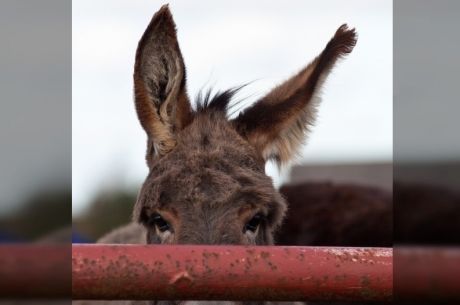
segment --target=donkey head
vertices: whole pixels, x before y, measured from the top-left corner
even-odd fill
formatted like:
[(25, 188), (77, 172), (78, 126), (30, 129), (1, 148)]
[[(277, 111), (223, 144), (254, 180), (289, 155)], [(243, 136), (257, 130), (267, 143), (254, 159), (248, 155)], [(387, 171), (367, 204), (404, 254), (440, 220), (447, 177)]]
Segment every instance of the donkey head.
[(174, 21), (167, 6), (163, 6), (153, 17), (138, 45), (134, 71), (135, 104), (140, 123), (148, 135), (146, 160), (150, 171), (140, 192), (134, 211), (134, 219), (145, 225), (148, 232), (147, 243), (204, 244), (273, 244), (273, 231), (281, 224), (287, 205), (264, 171), (266, 160), (274, 160), (281, 166), (296, 154), (314, 121), (318, 94), (325, 79), (339, 58), (351, 52), (356, 42), (356, 32), (342, 24), (321, 54), (299, 72), (241, 113), (233, 120), (228, 119), (226, 111), (235, 89), (199, 99), (196, 111), (192, 109), (186, 90), (186, 70), (177, 39)]

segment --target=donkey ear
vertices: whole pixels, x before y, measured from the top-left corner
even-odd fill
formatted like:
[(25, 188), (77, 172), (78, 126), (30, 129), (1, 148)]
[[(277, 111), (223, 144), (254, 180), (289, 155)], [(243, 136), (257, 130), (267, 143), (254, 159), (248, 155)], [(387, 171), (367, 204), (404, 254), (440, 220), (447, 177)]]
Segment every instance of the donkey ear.
[(169, 9), (166, 4), (154, 15), (139, 43), (136, 54), (134, 73), (134, 89), (136, 110), (141, 124), (148, 136), (147, 160), (150, 166), (153, 158), (164, 155), (173, 149), (176, 144), (175, 133), (185, 127), (192, 119), (192, 111), (186, 91), (186, 73), (184, 63), (177, 40), (175, 23)]
[(318, 56), (307, 66), (294, 76), (282, 84), (276, 87), (267, 95), (239, 115), (234, 121), (235, 126), (240, 134), (247, 139), (266, 160), (275, 160), (279, 166), (291, 159), (296, 153), (305, 139), (310, 127), (314, 122), (315, 118), (316, 107), (319, 101), (319, 92), (324, 81), (339, 58), (351, 52), (356, 43), (357, 35), (354, 29), (349, 29), (344, 23), (336, 32), (334, 36), (328, 43), (322, 53)]

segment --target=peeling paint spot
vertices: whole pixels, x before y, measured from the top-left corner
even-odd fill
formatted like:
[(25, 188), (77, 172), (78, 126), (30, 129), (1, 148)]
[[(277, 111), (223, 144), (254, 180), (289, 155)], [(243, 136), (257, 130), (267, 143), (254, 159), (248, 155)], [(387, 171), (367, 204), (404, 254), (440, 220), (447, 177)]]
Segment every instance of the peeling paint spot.
[(172, 285), (184, 284), (191, 283), (193, 280), (187, 271), (183, 271), (174, 275), (169, 282)]

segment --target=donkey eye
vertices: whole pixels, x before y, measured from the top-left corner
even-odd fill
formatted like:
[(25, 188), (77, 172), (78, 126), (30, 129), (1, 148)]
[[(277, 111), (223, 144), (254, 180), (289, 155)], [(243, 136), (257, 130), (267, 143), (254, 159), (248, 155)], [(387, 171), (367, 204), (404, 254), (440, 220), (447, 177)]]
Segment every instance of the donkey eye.
[(250, 231), (254, 233), (255, 233), (263, 218), (263, 215), (259, 213), (255, 214), (252, 219), (248, 222), (246, 224), (244, 228), (244, 232)]
[(154, 214), (153, 214), (150, 220), (150, 224), (154, 225), (160, 232), (164, 232), (170, 230), (170, 226), (168, 222), (164, 220), (162, 216), (156, 213)]

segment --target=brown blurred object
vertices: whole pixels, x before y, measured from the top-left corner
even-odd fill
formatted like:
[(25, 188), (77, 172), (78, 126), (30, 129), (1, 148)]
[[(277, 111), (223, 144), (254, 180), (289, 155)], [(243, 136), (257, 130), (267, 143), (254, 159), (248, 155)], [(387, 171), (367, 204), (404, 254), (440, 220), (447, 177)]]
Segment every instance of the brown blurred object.
[(281, 227), (276, 240), (278, 244), (287, 245), (298, 245), (321, 246), (389, 247), (393, 245), (393, 222), (392, 179), (393, 167), (392, 163), (385, 162), (381, 163), (323, 164), (301, 165), (292, 168), (291, 172), (290, 183), (281, 187), (280, 191), (288, 202), (289, 206), (286, 219)]
[(393, 229), (392, 218), (392, 197), (390, 192), (373, 187), (327, 183), (305, 183), (293, 185), (286, 185), (281, 187), (280, 191), (289, 203), (289, 208), (286, 219), (277, 237), (277, 244), (288, 245), (336, 246), (362, 246), (387, 247), (392, 246), (393, 240), (392, 233)]

